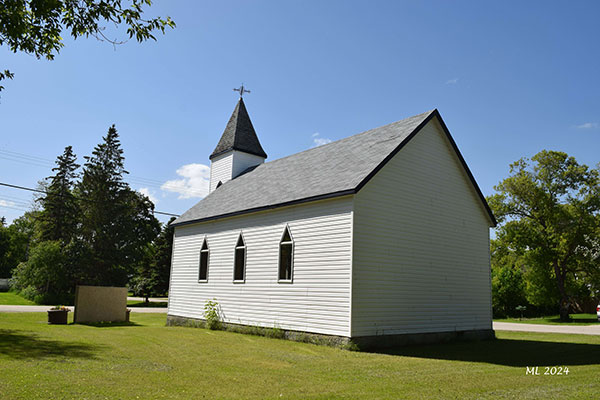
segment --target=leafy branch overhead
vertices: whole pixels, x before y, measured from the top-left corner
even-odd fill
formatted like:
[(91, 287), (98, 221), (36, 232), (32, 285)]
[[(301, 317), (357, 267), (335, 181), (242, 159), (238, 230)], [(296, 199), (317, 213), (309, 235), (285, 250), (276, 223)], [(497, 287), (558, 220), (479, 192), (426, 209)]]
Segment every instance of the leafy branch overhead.
[[(144, 18), (144, 8), (152, 5), (152, 0), (130, 0), (125, 6), (121, 0), (105, 0), (101, 1), (85, 0), (5, 0), (0, 2), (0, 45), (6, 45), (14, 52), (23, 52), (35, 55), (38, 59), (43, 58), (53, 60), (63, 46), (63, 32), (67, 31), (73, 38), (92, 36), (100, 40), (116, 44), (125, 42), (107, 38), (105, 32), (108, 25), (116, 27), (126, 25), (129, 39), (135, 38), (139, 43), (151, 39), (156, 40), (155, 32), (164, 33), (167, 27), (175, 28), (175, 22), (169, 17)], [(0, 72), (0, 80), (12, 78), (13, 74), (9, 71)]]

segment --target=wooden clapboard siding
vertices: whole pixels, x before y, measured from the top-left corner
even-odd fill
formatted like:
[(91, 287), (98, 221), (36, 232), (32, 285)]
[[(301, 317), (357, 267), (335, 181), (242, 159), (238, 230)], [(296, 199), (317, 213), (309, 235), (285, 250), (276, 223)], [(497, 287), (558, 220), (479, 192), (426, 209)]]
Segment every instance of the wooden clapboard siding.
[(233, 150), (218, 156), (213, 159), (211, 163), (210, 190), (212, 192), (216, 187), (219, 182), (224, 183), (238, 176), (250, 167), (258, 165), (264, 162), (264, 158), (248, 153)]
[(233, 179), (238, 176), (245, 171), (250, 167), (258, 165), (263, 163), (265, 159), (259, 156), (239, 151), (233, 151), (233, 162), (231, 175)]
[[(326, 334), (349, 336), (350, 305), (352, 197), (346, 197), (310, 203), (213, 221), (178, 227), (175, 228), (173, 259), (169, 297), (169, 314), (182, 317), (203, 318), (203, 308), (206, 301), (215, 298), (220, 305), (226, 322), (272, 327)], [(294, 241), (293, 283), (278, 283), (278, 266), (279, 242), (287, 223)], [(234, 248), (241, 231), (246, 245), (246, 283), (233, 283)], [(198, 277), (200, 248), (206, 236), (210, 252), (207, 283), (198, 283)]]
[(491, 329), (491, 301), (489, 243), (490, 220), (483, 206), (438, 121), (434, 118), (354, 196), (354, 210), (352, 308), (351, 331), (353, 336), (431, 332), (478, 329)]
[(212, 192), (216, 187), (219, 182), (224, 183), (232, 178), (233, 158), (233, 152), (229, 152), (216, 157), (211, 161), (211, 165), (210, 186), (209, 191)]

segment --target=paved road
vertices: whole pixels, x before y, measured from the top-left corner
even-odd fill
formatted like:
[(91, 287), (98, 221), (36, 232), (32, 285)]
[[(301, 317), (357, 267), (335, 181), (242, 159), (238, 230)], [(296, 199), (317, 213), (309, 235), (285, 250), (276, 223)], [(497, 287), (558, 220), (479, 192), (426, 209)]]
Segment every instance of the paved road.
[(596, 335), (600, 335), (600, 324), (587, 326), (570, 326), (552, 325), (530, 324), (517, 323), (497, 322), (493, 322), (493, 330), (512, 331), (535, 332), (555, 333), (576, 334)]
[[(45, 312), (49, 310), (53, 306), (39, 306), (17, 305), (0, 305), (0, 312)], [(134, 313), (167, 313), (167, 308), (165, 307), (128, 307)], [(67, 307), (72, 311), (74, 310), (74, 307)]]
[[(152, 298), (152, 297), (148, 299), (150, 303), (151, 302), (168, 302), (168, 298)], [(127, 300), (130, 301), (145, 301), (145, 298), (141, 297), (127, 297)]]

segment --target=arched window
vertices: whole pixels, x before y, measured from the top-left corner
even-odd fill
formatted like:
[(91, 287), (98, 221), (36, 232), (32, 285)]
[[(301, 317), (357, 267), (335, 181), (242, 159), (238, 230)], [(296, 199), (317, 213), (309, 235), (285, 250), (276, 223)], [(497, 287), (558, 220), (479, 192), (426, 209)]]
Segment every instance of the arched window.
[(209, 251), (207, 242), (205, 237), (200, 252), (199, 279), (197, 280), (206, 282), (208, 278)]
[(236, 245), (235, 249), (234, 268), (234, 281), (241, 282), (245, 281), (245, 270), (246, 252), (246, 248), (244, 240), (242, 235), (240, 232)]
[(293, 260), (293, 250), (294, 244), (288, 226), (286, 226), (280, 241), (279, 250), (279, 265), (278, 280), (281, 282), (292, 282)]

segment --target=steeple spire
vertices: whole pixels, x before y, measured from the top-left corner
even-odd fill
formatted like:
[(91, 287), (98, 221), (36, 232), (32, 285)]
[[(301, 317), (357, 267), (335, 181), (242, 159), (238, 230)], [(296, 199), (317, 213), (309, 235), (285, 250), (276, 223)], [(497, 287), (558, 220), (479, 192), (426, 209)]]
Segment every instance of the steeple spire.
[[(213, 153), (209, 157), (211, 160), (218, 155), (234, 150), (247, 153), (267, 159), (267, 155), (264, 151), (259, 141), (245, 106), (242, 96), (243, 92), (240, 92), (240, 98)], [(239, 91), (244, 90), (243, 85)]]

